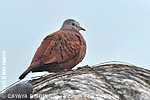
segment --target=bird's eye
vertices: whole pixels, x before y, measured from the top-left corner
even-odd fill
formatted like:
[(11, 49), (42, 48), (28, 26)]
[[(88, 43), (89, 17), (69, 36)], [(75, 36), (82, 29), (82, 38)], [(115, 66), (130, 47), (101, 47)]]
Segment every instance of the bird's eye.
[(75, 26), (75, 23), (72, 23), (73, 26)]

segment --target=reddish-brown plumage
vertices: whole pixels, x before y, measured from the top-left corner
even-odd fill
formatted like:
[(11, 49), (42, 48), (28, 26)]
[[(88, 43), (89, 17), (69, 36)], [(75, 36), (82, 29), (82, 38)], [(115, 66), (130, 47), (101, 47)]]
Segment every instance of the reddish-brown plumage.
[(60, 30), (49, 35), (43, 40), (40, 46), (37, 50), (34, 56), (30, 65), (26, 71), (19, 77), (19, 79), (23, 79), (30, 71), (35, 72), (39, 72), (43, 71), (54, 72), (64, 70), (69, 70), (76, 66), (78, 63), (82, 61), (86, 53), (86, 43), (82, 35), (77, 30), (73, 29), (60, 29)]

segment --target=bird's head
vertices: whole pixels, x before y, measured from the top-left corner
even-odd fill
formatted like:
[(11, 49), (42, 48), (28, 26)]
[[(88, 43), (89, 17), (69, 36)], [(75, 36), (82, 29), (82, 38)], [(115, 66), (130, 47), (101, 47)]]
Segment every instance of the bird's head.
[(74, 29), (78, 31), (82, 30), (85, 31), (87, 31), (85, 29), (80, 26), (79, 22), (76, 21), (72, 19), (68, 19), (64, 21), (62, 26), (61, 29)]

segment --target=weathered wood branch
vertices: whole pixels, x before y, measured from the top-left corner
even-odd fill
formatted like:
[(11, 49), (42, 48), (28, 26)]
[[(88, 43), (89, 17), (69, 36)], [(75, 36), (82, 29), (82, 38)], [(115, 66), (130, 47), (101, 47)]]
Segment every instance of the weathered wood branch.
[[(42, 96), (45, 98), (44, 100), (52, 100), (56, 100), (56, 97), (59, 100), (150, 100), (150, 70), (149, 70), (132, 65), (128, 64), (121, 64), (105, 63), (100, 65), (92, 66), (86, 66), (79, 68), (76, 70), (64, 72), (60, 72), (55, 74), (45, 76), (35, 79), (29, 81), (33, 86), (33, 94), (37, 94), (32, 96), (35, 98), (37, 95), (37, 99), (32, 99), (35, 100), (43, 100), (43, 99), (38, 98), (38, 97)], [(45, 95), (39, 95), (42, 94), (49, 94), (47, 98)]]
[[(150, 70), (138, 67), (130, 64), (122, 63), (114, 62), (116, 63), (110, 62), (109, 63), (105, 63), (93, 66), (84, 66), (72, 71), (59, 72), (57, 73), (42, 76), (37, 78), (33, 78), (27, 82), (27, 84), (16, 85), (6, 91), (7, 94), (12, 93), (17, 93), (20, 91), (15, 91), (22, 89), (22, 93), (27, 93), (28, 95), (31, 91), (31, 85), (33, 89), (31, 96), (30, 94), (30, 96), (31, 100), (150, 100)], [(5, 98), (1, 100), (15, 100), (17, 99), (10, 99)], [(16, 100), (29, 100), (29, 99), (23, 99), (19, 99)]]

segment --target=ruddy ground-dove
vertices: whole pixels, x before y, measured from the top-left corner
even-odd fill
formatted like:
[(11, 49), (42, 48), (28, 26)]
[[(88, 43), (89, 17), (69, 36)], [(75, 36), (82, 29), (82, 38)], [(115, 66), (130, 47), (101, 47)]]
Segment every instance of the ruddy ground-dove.
[(30, 65), (27, 70), (20, 75), (19, 79), (23, 79), (30, 71), (35, 72), (40, 72), (45, 71), (52, 72), (56, 72), (64, 70), (70, 70), (74, 67), (80, 62), (82, 61), (85, 56), (86, 52), (86, 43), (83, 37), (80, 33), (79, 31), (82, 30), (86, 30), (81, 27), (80, 26), (79, 22), (76, 21), (72, 19), (68, 19), (66, 20), (65, 20), (60, 30), (57, 31), (45, 37), (41, 44), (37, 50), (34, 56)]

